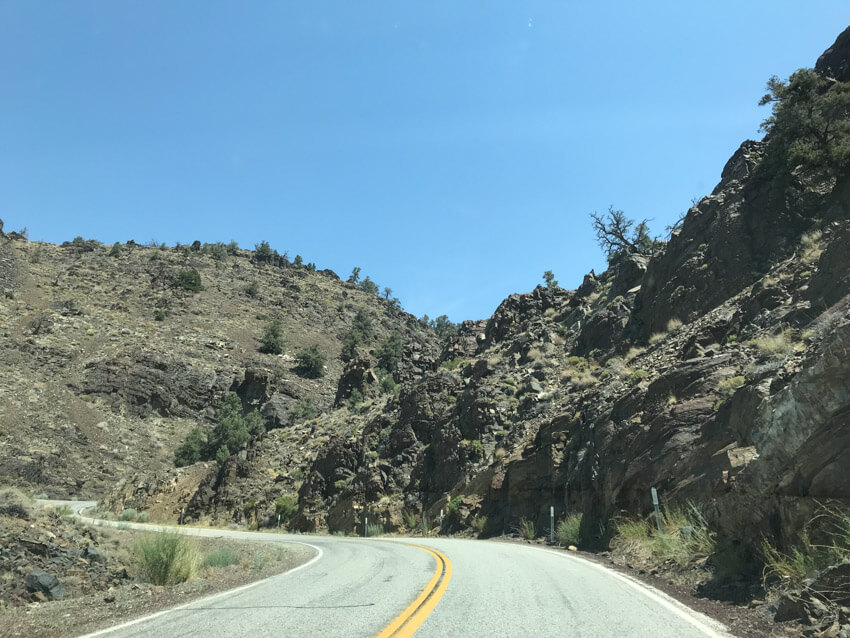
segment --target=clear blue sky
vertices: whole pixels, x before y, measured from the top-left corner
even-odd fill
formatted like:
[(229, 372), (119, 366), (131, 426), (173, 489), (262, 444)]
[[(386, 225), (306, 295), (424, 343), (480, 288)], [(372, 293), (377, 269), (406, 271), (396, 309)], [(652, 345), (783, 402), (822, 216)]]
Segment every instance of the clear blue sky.
[(356, 265), (382, 287), (389, 286), (412, 314), (447, 315), (455, 321), (488, 317), (506, 295), (531, 290), (551, 268), (563, 287), (576, 287), (585, 272), (605, 266), (590, 229), (588, 214), (613, 205), (635, 218), (649, 217), (658, 232), (717, 184), (723, 164), (745, 138), (756, 138), (767, 110), (756, 106), (767, 78), (810, 65), (850, 22), (848, 1), (576, 2), (565, 1), (437, 0), (258, 2), (1, 0), (0, 5), (0, 213), (8, 230), (27, 227), (31, 239), (60, 242), (80, 235), (102, 241), (235, 241), (247, 248), (262, 240), (346, 277)]

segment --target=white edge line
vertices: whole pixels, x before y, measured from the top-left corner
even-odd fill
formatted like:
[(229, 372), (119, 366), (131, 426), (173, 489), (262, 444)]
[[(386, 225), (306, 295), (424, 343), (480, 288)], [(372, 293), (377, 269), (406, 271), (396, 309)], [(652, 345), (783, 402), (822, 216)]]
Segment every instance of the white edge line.
[(590, 566), (626, 583), (669, 611), (687, 622), (712, 638), (733, 638), (727, 627), (718, 621), (692, 609), (665, 593), (635, 578), (573, 554), (540, 547), (529, 547), (533, 549), (555, 555), (570, 560), (574, 560)]
[(166, 614), (182, 610), (201, 603), (207, 604), (215, 600), (241, 592), (265, 583), (276, 578), (281, 578), (308, 567), (322, 558), (323, 552), (320, 547), (299, 541), (286, 541), (280, 541), (281, 542), (305, 545), (316, 550), (317, 554), (309, 561), (281, 574), (276, 574), (267, 578), (232, 589), (201, 598), (145, 616), (84, 635), (78, 638), (90, 638), (103, 635), (160, 617)]

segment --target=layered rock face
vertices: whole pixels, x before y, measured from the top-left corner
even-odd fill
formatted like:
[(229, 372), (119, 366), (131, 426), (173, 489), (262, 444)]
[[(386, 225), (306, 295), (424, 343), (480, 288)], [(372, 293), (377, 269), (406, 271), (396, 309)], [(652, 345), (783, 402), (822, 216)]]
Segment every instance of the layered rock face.
[[(559, 516), (582, 511), (585, 538), (603, 540), (611, 522), (619, 513), (642, 514), (651, 511), (650, 488), (656, 486), (664, 502), (695, 503), (719, 533), (752, 546), (764, 536), (794, 536), (811, 517), (820, 502), (848, 504), (850, 449), (845, 431), (850, 410), (846, 346), (850, 306), (848, 171), (819, 182), (757, 175), (768, 142), (746, 141), (730, 159), (715, 190), (692, 208), (666, 244), (649, 258), (634, 254), (599, 276), (590, 273), (577, 291), (539, 289), (507, 298), (488, 322), (468, 325), (445, 349), (441, 369), (418, 384), (409, 385), (350, 442), (357, 444), (363, 462), (351, 468), (351, 459), (327, 460), (345, 447), (334, 443), (300, 489), (304, 528), (326, 525), (369, 511), (370, 518), (398, 528), (404, 513), (434, 520), (441, 509), (450, 513), (449, 529), (463, 528), (477, 515), (487, 516), (488, 533), (510, 531), (523, 516), (545, 529), (551, 504)], [(845, 81), (850, 40), (845, 32), (817, 64), (820, 72)], [(327, 468), (346, 465), (349, 481), (330, 490)]]

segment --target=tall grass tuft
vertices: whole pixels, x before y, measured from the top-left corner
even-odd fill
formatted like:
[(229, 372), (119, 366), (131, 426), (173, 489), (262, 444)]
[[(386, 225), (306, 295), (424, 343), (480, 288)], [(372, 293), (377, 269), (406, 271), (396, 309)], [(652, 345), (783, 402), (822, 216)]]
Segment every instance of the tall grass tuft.
[(522, 518), (518, 523), (517, 530), (518, 534), (524, 539), (531, 540), (535, 539), (537, 535), (536, 532), (534, 522), (526, 518)]
[(621, 551), (645, 561), (659, 564), (671, 561), (680, 566), (684, 566), (698, 559), (706, 558), (714, 552), (715, 538), (698, 508), (691, 504), (686, 508), (672, 508), (665, 511), (662, 517), (663, 528), (660, 532), (652, 521), (644, 519), (626, 519), (617, 522), (617, 531), (612, 543)]
[(182, 534), (169, 532), (154, 535), (140, 539), (136, 544), (135, 553), (144, 576), (152, 583), (156, 585), (171, 585), (187, 581), (194, 577), (201, 562), (200, 555), (195, 545)]
[[(850, 561), (850, 515), (835, 508), (822, 506), (800, 534), (799, 542), (786, 553), (781, 551), (766, 539), (762, 541), (762, 557), (764, 561), (763, 581), (776, 580), (795, 586), (799, 586), (812, 575), (830, 566)], [(811, 540), (814, 535), (818, 537), (818, 542)]]

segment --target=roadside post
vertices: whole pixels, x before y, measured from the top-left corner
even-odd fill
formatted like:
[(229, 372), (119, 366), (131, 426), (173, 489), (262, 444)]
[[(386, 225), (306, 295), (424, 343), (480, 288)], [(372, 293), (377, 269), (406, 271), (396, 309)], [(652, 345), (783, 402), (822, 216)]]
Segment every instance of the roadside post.
[(185, 512), (185, 508), (181, 508), (181, 513), (179, 521), (179, 525), (183, 525), (184, 518)]
[(279, 529), (281, 526), (281, 514), (279, 513), (277, 517), (277, 521), (278, 525), (277, 526)]
[(550, 506), (550, 544), (554, 546), (555, 519), (554, 510), (554, 506)]
[(662, 519), (660, 511), (659, 502), (657, 491), (655, 487), (651, 487), (651, 494), (654, 510), (658, 531), (663, 533), (663, 526)]
[(441, 507), (440, 513), (440, 517), (439, 524), (440, 532), (442, 532), (443, 528), (443, 510)]
[(368, 517), (364, 517), (364, 537), (368, 537)]

